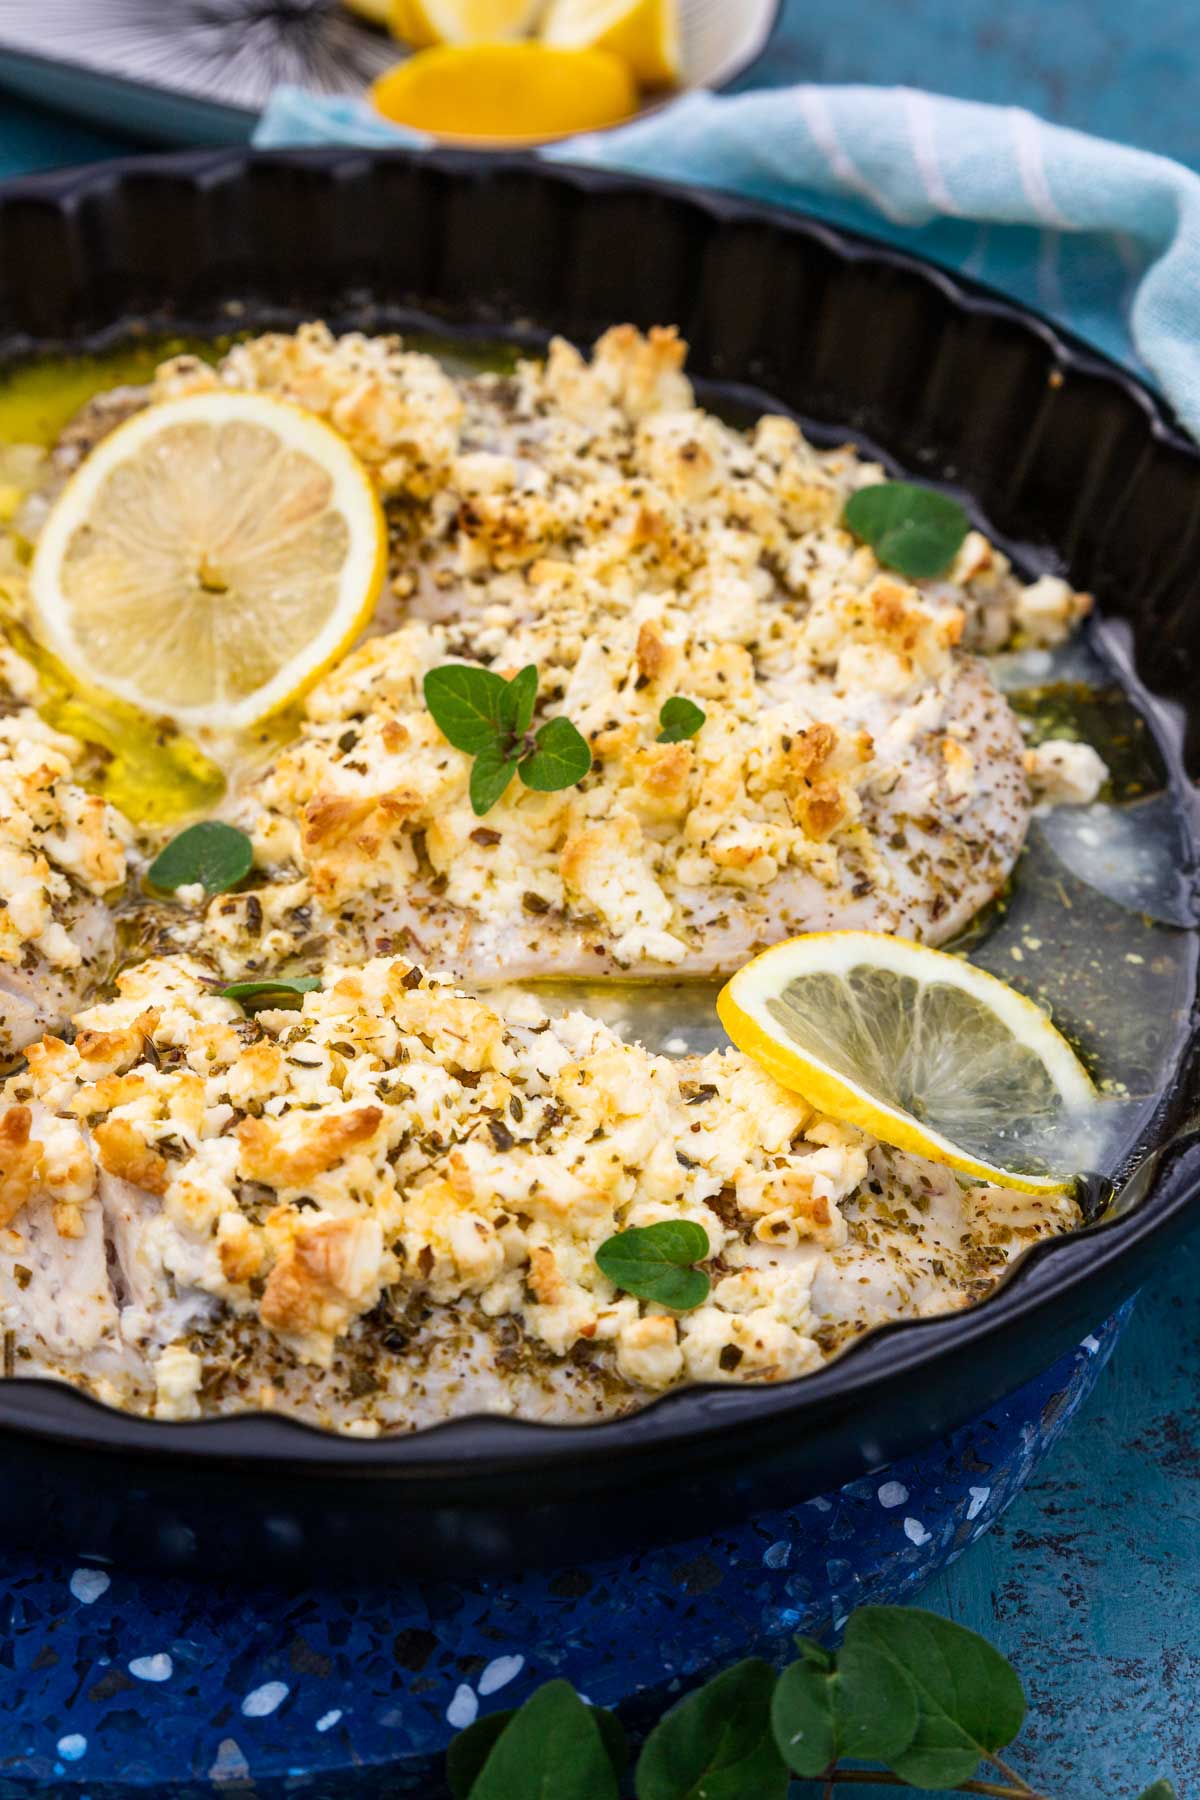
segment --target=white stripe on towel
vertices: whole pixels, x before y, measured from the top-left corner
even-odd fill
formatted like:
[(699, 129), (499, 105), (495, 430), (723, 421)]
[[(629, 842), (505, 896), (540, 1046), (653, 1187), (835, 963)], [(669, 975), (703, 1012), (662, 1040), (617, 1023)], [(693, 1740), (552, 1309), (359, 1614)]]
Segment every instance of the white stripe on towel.
[(902, 92), (916, 165), (931, 204), (944, 214), (955, 217), (963, 216), (945, 184), (938, 157), (933, 112), (928, 93), (905, 88)]
[(908, 215), (895, 207), (887, 196), (876, 190), (851, 160), (839, 141), (833, 119), (825, 97), (819, 88), (804, 83), (796, 89), (807, 126), (814, 140), (825, 156), (833, 173), (841, 184), (862, 196), (894, 223), (905, 223)]
[(1072, 229), (1072, 223), (1057, 207), (1050, 190), (1043, 160), (1040, 128), (1033, 116), (1020, 109), (1008, 108), (1007, 112), (1013, 130), (1015, 151), (1024, 194), (1042, 222), (1057, 229)]

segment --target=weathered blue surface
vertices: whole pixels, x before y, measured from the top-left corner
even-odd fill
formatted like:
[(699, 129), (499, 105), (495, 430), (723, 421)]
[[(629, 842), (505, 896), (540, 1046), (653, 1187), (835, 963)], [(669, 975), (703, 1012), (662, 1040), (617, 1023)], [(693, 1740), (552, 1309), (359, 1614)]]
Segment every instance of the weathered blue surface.
[[(926, 1591), (925, 1602), (994, 1637), (1019, 1662), (1031, 1696), (1031, 1718), (1012, 1758), (1039, 1789), (1065, 1800), (1112, 1800), (1137, 1794), (1153, 1774), (1172, 1773), (1183, 1796), (1200, 1795), (1200, 1346), (1200, 1246), (1175, 1255), (1160, 1284), (1144, 1297), (1098, 1390), (1036, 1479), (992, 1532)], [(1160, 150), (1200, 168), (1200, 21), (1195, 0), (795, 0), (788, 0), (783, 26), (754, 79), (904, 82), (965, 96), (1027, 105), (1053, 118)], [(297, 1598), (290, 1618), (276, 1613), (265, 1637), (248, 1609), (213, 1650), (213, 1616), (197, 1594), (177, 1611), (181, 1693), (199, 1685), (186, 1655), (189, 1644), (205, 1642), (238, 1691), (227, 1718), (231, 1736), (250, 1743), (286, 1727), (296, 1767), (312, 1767), (318, 1690), (327, 1678), (348, 1681), (353, 1625), (331, 1655), (330, 1676), (305, 1663), (316, 1607), (310, 1596)], [(0, 174), (132, 148), (0, 100)], [(85, 1609), (96, 1658), (154, 1654), (162, 1645), (127, 1641), (119, 1577), (112, 1592)], [(287, 1680), (290, 1694), (275, 1715), (247, 1722), (239, 1708), (255, 1681)], [(0, 1695), (27, 1669), (10, 1634), (0, 1631)], [(49, 1618), (21, 1615), (26, 1631), (41, 1630), (51, 1651), (65, 1614), (61, 1581)], [(399, 1683), (391, 1643), (360, 1674), (361, 1685)], [(141, 1682), (132, 1696), (149, 1716), (167, 1686)], [(692, 1655), (700, 1657), (703, 1619), (697, 1614)], [(134, 1710), (126, 1690), (114, 1693), (110, 1705)], [(678, 1609), (703, 1608), (704, 1596), (687, 1595)], [(866, 1800), (890, 1790), (858, 1789)], [(332, 1800), (333, 1787), (307, 1790)]]
[(379, 1581), (357, 1590), (330, 1586), (296, 1593), (190, 1583), (0, 1552), (0, 1617), (7, 1615), (8, 1678), (0, 1681), (0, 1800), (27, 1800), (32, 1793), (102, 1797), (140, 1792), (191, 1800), (237, 1778), (250, 1779), (261, 1798), (350, 1791), (363, 1800), (439, 1793), (444, 1746), (482, 1711), (513, 1704), (550, 1677), (566, 1676), (597, 1705), (618, 1706), (633, 1731), (657, 1718), (680, 1691), (750, 1653), (788, 1661), (796, 1630), (828, 1637), (857, 1603), (910, 1599), (982, 1536), (1020, 1493), (1091, 1390), (1120, 1330), (1114, 1320), (1048, 1373), (935, 1449), (823, 1498), (631, 1558), (468, 1583)]

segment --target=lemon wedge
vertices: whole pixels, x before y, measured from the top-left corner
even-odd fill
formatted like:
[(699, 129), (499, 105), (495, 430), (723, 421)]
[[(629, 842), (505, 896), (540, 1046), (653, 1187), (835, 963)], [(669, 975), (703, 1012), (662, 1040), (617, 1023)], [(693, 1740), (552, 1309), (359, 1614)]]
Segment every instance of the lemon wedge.
[(540, 32), (546, 44), (563, 48), (596, 48), (609, 51), (625, 61), (642, 87), (676, 86), (682, 73), (678, 0), (552, 0)]
[(540, 43), (496, 43), (422, 50), (375, 81), (369, 96), (376, 109), (389, 119), (448, 139), (529, 142), (610, 126), (630, 116), (638, 106), (633, 77), (620, 59), (600, 50), (557, 50)]
[(532, 30), (542, 7), (542, 0), (392, 0), (390, 22), (393, 34), (416, 47), (427, 47), (442, 44), (477, 44), (517, 39)]
[(1097, 1103), (1092, 1081), (1072, 1049), (1039, 1007), (1003, 982), (956, 956), (885, 934), (850, 931), (807, 934), (758, 955), (729, 981), (718, 998), (718, 1014), (734, 1044), (820, 1111), (861, 1128), (881, 1141), (980, 1179), (1031, 1193), (1064, 1192), (1073, 1184), (1027, 1166), (1067, 1123), (1077, 1121)]
[(287, 403), (258, 394), (219, 390), (147, 407), (100, 441), (65, 488), (42, 528), (31, 569), (30, 594), (45, 642), (78, 680), (96, 685), (137, 707), (187, 728), (224, 734), (241, 730), (293, 700), (353, 641), (371, 614), (386, 569), (386, 527), (369, 474), (342, 438), (321, 420)]
[(388, 26), (392, 12), (392, 0), (344, 0), (344, 4), (352, 11), (373, 24), (381, 26)]

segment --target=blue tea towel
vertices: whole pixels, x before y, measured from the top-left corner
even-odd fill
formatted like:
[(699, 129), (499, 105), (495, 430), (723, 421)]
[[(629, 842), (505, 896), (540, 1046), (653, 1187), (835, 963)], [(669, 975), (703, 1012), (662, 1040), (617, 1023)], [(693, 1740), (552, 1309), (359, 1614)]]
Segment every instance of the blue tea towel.
[[(977, 278), (1066, 324), (1110, 354), (1149, 372), (1193, 436), (1200, 437), (1200, 177), (1169, 159), (1047, 123), (1023, 110), (951, 99), (916, 90), (804, 85), (727, 97), (695, 93), (629, 126), (570, 139), (539, 152), (552, 160), (599, 165), (730, 190), (805, 209), (885, 238)], [(361, 102), (317, 97), (288, 87), (275, 92), (254, 138), (262, 146), (338, 143), (385, 146), (429, 144), (426, 135), (389, 124)]]

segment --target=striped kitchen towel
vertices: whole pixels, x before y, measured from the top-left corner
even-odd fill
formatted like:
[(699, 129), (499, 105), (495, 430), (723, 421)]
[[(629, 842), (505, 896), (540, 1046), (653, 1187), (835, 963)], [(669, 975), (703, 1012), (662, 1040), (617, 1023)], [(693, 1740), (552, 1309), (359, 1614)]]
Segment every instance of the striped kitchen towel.
[[(553, 160), (600, 165), (731, 190), (806, 210), (918, 251), (945, 266), (976, 277), (1065, 324), (1110, 354), (1149, 373), (1193, 435), (1200, 438), (1200, 177), (1170, 159), (1052, 125), (1023, 110), (952, 99), (917, 90), (805, 85), (728, 97), (695, 93), (629, 126), (568, 140), (540, 152)], [(307, 144), (426, 145), (428, 138), (385, 121), (361, 102), (318, 97), (287, 87), (276, 91), (258, 126), (255, 143), (273, 146)]]

